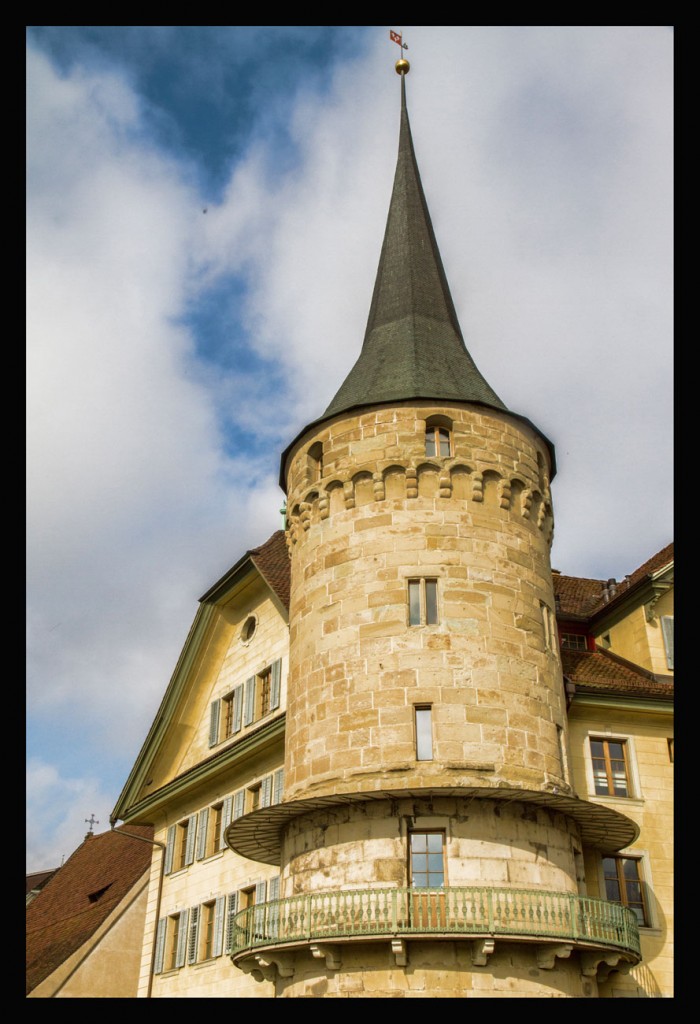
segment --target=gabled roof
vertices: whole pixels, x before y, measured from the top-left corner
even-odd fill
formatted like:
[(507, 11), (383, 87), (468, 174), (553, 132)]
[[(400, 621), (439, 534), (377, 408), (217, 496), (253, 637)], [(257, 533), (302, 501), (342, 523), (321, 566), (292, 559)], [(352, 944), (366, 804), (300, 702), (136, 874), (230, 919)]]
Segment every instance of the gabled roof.
[(289, 611), (290, 582), (290, 561), (285, 539), (284, 532), (280, 530), (273, 534), (267, 542), (259, 547), (252, 549), (249, 553), (251, 560), (279, 599), (286, 610)]
[(664, 681), (660, 680), (653, 674), (601, 648), (594, 651), (561, 650), (562, 667), (565, 678), (574, 683), (577, 692), (586, 693), (611, 694), (661, 699), (673, 701), (674, 685), (672, 680)]
[(289, 556), (286, 544), (284, 531), (278, 530), (263, 544), (258, 547), (250, 549), (235, 563), (233, 567), (210, 588), (200, 599), (201, 604), (216, 601), (225, 591), (231, 587), (237, 578), (250, 571), (251, 565), (257, 570), (281, 603), (288, 614), (289, 607), (289, 589), (290, 583)]
[(603, 580), (566, 576), (559, 573), (553, 573), (553, 581), (555, 597), (557, 604), (557, 615), (561, 618), (593, 618), (616, 608), (637, 589), (651, 582), (656, 574), (672, 564), (674, 556), (674, 546), (671, 542), (646, 561), (642, 565), (620, 582), (614, 581), (614, 595), (610, 595), (607, 589), (609, 581)]
[(218, 602), (227, 600), (236, 587), (246, 584), (254, 575), (260, 577), (269, 588), (279, 606), (281, 615), (286, 620), (289, 608), (289, 558), (283, 531), (278, 530), (263, 544), (246, 552), (202, 597), (192, 626), (154, 720), (111, 815), (110, 821), (128, 820), (129, 809), (139, 803), (142, 789), (167, 733), (169, 725), (188, 684), (189, 674), (219, 613)]
[[(149, 868), (152, 855), (151, 841), (153, 833), (151, 826), (133, 826), (94, 835), (89, 833), (84, 841), (29, 905), (26, 912), (26, 989), (29, 993), (94, 936), (96, 932)], [(128, 838), (118, 832), (130, 832), (141, 836), (138, 840)]]

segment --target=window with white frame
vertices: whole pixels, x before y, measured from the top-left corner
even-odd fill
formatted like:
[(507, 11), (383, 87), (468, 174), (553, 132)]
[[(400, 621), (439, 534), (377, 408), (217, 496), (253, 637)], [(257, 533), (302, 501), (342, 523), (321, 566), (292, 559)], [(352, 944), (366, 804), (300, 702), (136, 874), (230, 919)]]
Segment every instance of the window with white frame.
[(587, 638), (585, 634), (572, 633), (568, 632), (561, 632), (561, 648), (564, 650), (576, 650), (583, 651), (587, 650)]
[(418, 705), (414, 707), (415, 721), (416, 761), (431, 761), (433, 757), (432, 714), (432, 707), (429, 705)]

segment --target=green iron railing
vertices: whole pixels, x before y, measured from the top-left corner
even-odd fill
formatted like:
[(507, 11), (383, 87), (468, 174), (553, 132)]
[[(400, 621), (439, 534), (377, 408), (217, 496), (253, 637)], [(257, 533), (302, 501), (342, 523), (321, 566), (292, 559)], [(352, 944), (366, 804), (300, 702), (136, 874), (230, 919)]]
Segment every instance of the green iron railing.
[(399, 888), (369, 889), (316, 893), (272, 901), (247, 908), (230, 919), (226, 950), (232, 955), (257, 947), (277, 944), (370, 936), (422, 935), (434, 933), (468, 936), (516, 936), (591, 943), (640, 954), (637, 919), (630, 909), (619, 904), (566, 893), (516, 889), (473, 887), (447, 887), (439, 889)]

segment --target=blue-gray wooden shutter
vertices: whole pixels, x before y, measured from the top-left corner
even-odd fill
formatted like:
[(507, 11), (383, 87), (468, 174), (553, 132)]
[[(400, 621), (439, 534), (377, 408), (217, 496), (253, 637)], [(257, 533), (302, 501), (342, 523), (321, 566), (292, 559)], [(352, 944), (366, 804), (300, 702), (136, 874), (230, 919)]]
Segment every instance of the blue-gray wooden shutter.
[(219, 739), (219, 732), (220, 710), (221, 703), (218, 699), (211, 704), (210, 713), (209, 748), (217, 744)]
[(279, 659), (271, 665), (271, 682), (270, 705), (270, 710), (277, 709), (280, 705), (281, 677), (281, 659)]
[(661, 623), (667, 663), (667, 667), (672, 671), (674, 668), (674, 616), (661, 616)]
[(158, 974), (162, 972), (164, 956), (167, 925), (167, 918), (162, 918), (157, 922), (156, 943), (153, 968), (153, 973)]
[(179, 928), (178, 933), (178, 941), (175, 968), (184, 967), (186, 956), (188, 933), (188, 920), (189, 912), (187, 909), (180, 912)]
[(243, 683), (234, 689), (233, 721), (233, 730), (234, 734), (241, 730), (242, 724), (243, 694)]
[(199, 933), (200, 909), (199, 905), (191, 908), (190, 913), (190, 919), (189, 936), (187, 954), (187, 964), (194, 964), (197, 960), (198, 943)]
[(256, 677), (254, 676), (245, 681), (245, 701), (243, 719), (243, 724), (246, 726), (252, 723), (254, 718), (255, 688)]
[(228, 954), (232, 953), (234, 942), (234, 918), (238, 911), (238, 892), (229, 893), (228, 900), (228, 908), (226, 918), (225, 953)]
[(267, 882), (263, 881), (256, 883), (255, 890), (254, 925), (255, 938), (264, 937), (264, 926), (266, 909), (265, 905)]
[(216, 899), (214, 914), (214, 928), (213, 957), (221, 956), (223, 946), (225, 915), (225, 908), (226, 898), (222, 896)]
[(206, 851), (209, 814), (209, 808), (205, 808), (199, 812), (197, 831), (197, 848), (196, 859), (200, 860), (204, 858)]
[(176, 826), (170, 826), (167, 833), (165, 855), (164, 872), (166, 875), (171, 873), (174, 853), (176, 829)]
[(221, 825), (219, 840), (219, 849), (226, 849), (227, 845), (225, 841), (225, 833), (226, 829), (232, 820), (233, 796), (229, 795), (225, 799), (223, 803)]
[(272, 775), (264, 777), (261, 781), (260, 806), (262, 808), (269, 807), (271, 803), (272, 789)]
[(280, 910), (279, 900), (280, 884), (280, 876), (276, 876), (269, 880), (268, 897), (268, 931), (271, 938), (277, 938), (279, 932)]
[(194, 859), (197, 819), (197, 814), (189, 816), (188, 823), (188, 829), (185, 856), (185, 866), (192, 864)]
[(234, 794), (233, 811), (233, 820), (235, 820), (243, 815), (244, 811), (245, 790), (240, 790)]
[(284, 773), (284, 769), (279, 769), (274, 773), (273, 780), (273, 786), (272, 803), (277, 804), (281, 801), (283, 792)]

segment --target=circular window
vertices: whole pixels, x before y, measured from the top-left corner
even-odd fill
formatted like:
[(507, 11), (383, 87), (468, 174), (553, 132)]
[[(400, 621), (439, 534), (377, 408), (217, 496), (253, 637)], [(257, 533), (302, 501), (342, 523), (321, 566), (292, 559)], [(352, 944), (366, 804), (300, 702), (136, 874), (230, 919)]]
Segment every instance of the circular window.
[(241, 642), (248, 643), (253, 637), (257, 627), (257, 620), (255, 616), (251, 614), (245, 621), (242, 627), (240, 636)]

